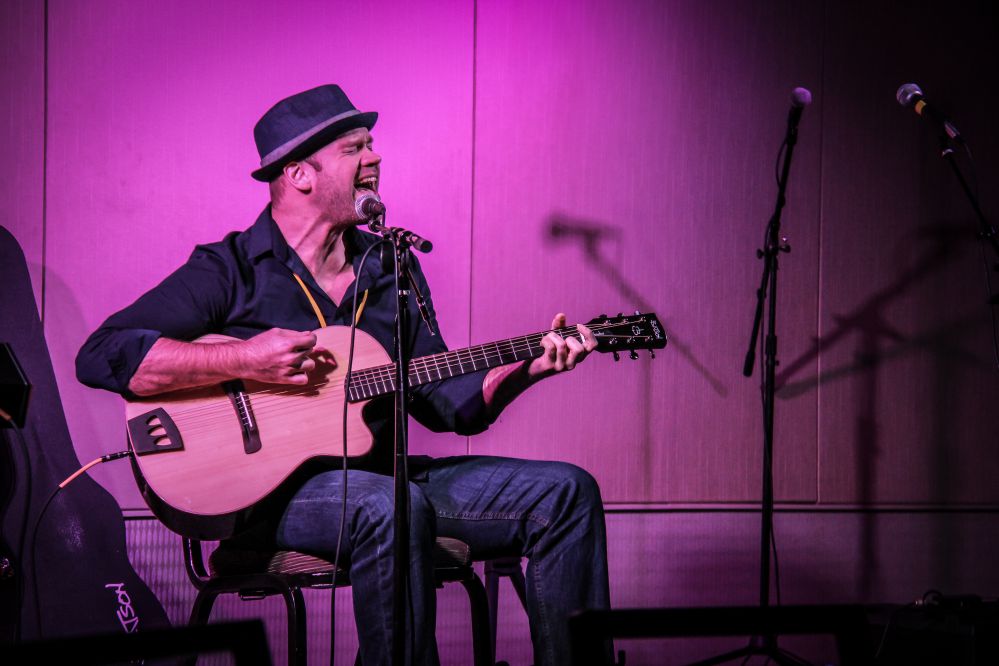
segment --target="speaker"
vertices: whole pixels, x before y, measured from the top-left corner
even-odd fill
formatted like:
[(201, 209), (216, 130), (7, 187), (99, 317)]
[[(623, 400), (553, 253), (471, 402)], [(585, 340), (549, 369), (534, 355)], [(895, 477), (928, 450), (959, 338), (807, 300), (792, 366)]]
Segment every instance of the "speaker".
[(999, 602), (987, 602), (974, 595), (946, 596), (937, 594), (923, 599), (918, 604), (879, 608), (873, 625), (876, 630), (879, 646), (874, 663), (880, 666), (937, 666), (944, 663), (953, 666), (971, 666), (999, 664)]
[(167, 629), (156, 629), (140, 633), (108, 633), (23, 643), (5, 648), (5, 662), (13, 665), (30, 664), (72, 664), (76, 666), (106, 666), (132, 664), (142, 664), (146, 666), (177, 666), (194, 662), (196, 656), (230, 657), (223, 663), (231, 663), (237, 666), (272, 666), (263, 623), (259, 620), (243, 621)]

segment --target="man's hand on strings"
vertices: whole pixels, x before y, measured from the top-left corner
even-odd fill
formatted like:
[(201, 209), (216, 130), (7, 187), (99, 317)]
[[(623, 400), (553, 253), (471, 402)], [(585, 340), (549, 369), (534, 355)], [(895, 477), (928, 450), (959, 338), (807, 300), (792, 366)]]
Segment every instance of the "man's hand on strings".
[(541, 356), (532, 360), (528, 368), (528, 374), (533, 379), (540, 379), (554, 374), (572, 369), (597, 347), (597, 342), (591, 330), (583, 324), (576, 324), (576, 333), (563, 337), (556, 331), (566, 326), (566, 317), (564, 313), (558, 313), (552, 321), (552, 330), (542, 339), (540, 344), (545, 349)]
[(309, 382), (309, 374), (319, 368), (327, 373), (337, 366), (331, 351), (317, 345), (317, 336), (312, 332), (304, 332), (275, 328), (240, 343), (240, 358), (237, 362), (239, 366), (237, 376), (265, 383), (304, 385)]

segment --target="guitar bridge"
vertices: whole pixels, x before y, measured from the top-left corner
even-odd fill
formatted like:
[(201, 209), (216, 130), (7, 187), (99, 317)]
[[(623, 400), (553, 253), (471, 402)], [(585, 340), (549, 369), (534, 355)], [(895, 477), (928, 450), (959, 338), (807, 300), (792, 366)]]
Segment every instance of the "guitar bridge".
[(237, 417), (240, 423), (245, 454), (251, 454), (259, 451), (262, 446), (256, 421), (249, 398), (245, 390), (245, 386), (241, 380), (232, 380), (221, 384), (236, 412)]

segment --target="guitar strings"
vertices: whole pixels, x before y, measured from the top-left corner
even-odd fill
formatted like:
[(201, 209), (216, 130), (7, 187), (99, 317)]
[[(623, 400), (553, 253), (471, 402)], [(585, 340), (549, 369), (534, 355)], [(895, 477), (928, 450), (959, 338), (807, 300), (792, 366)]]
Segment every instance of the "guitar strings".
[[(454, 358), (462, 366), (469, 362), (479, 361), (486, 365), (491, 361), (504, 358), (500, 346), (507, 347), (506, 353), (518, 354), (523, 351), (536, 351), (537, 345), (546, 332), (498, 343), (490, 343), (474, 348), (444, 352), (425, 357), (413, 362), (408, 377), (413, 386), (425, 383), (420, 374), (426, 375), (428, 381), (435, 381), (454, 376)], [(353, 372), (351, 383), (353, 397), (358, 396), (363, 399), (394, 391), (394, 365), (388, 364)], [(282, 410), (289, 409), (282, 397), (291, 395), (298, 396), (305, 392), (312, 392), (321, 387), (314, 385), (309, 387), (287, 386), (260, 389), (246, 393), (257, 397), (252, 404), (253, 415), (267, 415), (271, 410), (267, 408), (278, 399), (275, 408)], [(185, 419), (185, 429), (196, 426), (202, 421), (211, 422), (224, 413), (231, 413), (232, 408), (227, 399), (220, 396), (218, 403), (173, 410), (175, 417)], [(594, 325), (591, 330), (599, 331), (621, 325), (619, 324)], [(563, 335), (574, 333), (575, 328), (568, 327), (555, 330)], [(342, 391), (333, 391), (331, 397), (342, 399)], [(624, 337), (639, 337), (648, 339), (652, 336), (619, 336)], [(438, 378), (433, 378), (431, 372), (437, 372)], [(311, 410), (310, 405), (303, 410)], [(320, 399), (326, 396), (316, 395)]]
[[(551, 331), (546, 331), (504, 341), (485, 344), (460, 350), (453, 350), (414, 359), (410, 363), (410, 376), (418, 375), (421, 370), (426, 374), (431, 370), (436, 371), (442, 367), (450, 367), (456, 364), (463, 366), (469, 362), (474, 363), (479, 360), (491, 360), (511, 352), (516, 354), (522, 351), (536, 349), (537, 344)], [(376, 375), (390, 375), (394, 378), (393, 366), (390, 364), (356, 371), (351, 383)], [(569, 334), (575, 334), (576, 330), (573, 326), (554, 330), (565, 338)], [(619, 324), (594, 325), (590, 330), (599, 331), (621, 325)], [(648, 338), (652, 336), (613, 336), (617, 337), (638, 337)], [(502, 345), (506, 351), (501, 351)]]
[[(484, 370), (492, 361), (504, 359), (504, 355), (536, 351), (541, 340), (551, 331), (563, 336), (576, 334), (576, 327), (561, 328), (459, 350), (452, 350), (411, 360), (408, 376), (411, 386), (425, 383), (421, 374), (427, 377), (426, 381), (436, 381), (455, 376), (454, 369), (464, 370), (464, 366), (481, 362)], [(300, 410), (289, 405), (283, 398), (318, 391), (315, 400), (342, 400), (343, 390), (322, 392), (322, 384), (307, 387), (293, 386), (272, 386), (245, 392), (252, 397), (251, 410), (253, 416), (266, 415), (274, 410), (311, 411), (313, 405), (306, 405)], [(352, 397), (357, 396), (363, 399), (395, 390), (394, 364), (387, 364), (353, 371), (351, 381)], [(218, 402), (171, 410), (176, 418), (183, 418), (185, 430), (213, 422), (223, 414), (233, 412), (227, 395), (219, 395)], [(591, 330), (596, 332), (621, 326), (621, 323), (591, 325)], [(652, 336), (613, 336), (650, 339)], [(365, 397), (364, 392), (373, 394)], [(438, 374), (434, 379), (431, 373)]]

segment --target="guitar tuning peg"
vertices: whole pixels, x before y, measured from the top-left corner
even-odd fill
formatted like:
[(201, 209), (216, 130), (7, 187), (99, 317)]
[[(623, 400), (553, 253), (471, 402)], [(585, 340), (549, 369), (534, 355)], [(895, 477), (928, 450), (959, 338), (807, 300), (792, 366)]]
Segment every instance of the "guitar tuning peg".
[(631, 350), (629, 355), (630, 359), (635, 360), (636, 360), (640, 357), (635, 349)]
[(655, 351), (654, 349), (650, 349), (650, 356), (653, 361), (656, 358)]
[(617, 351), (613, 351), (612, 354), (613, 354), (613, 358), (615, 362), (620, 361), (620, 355)]

